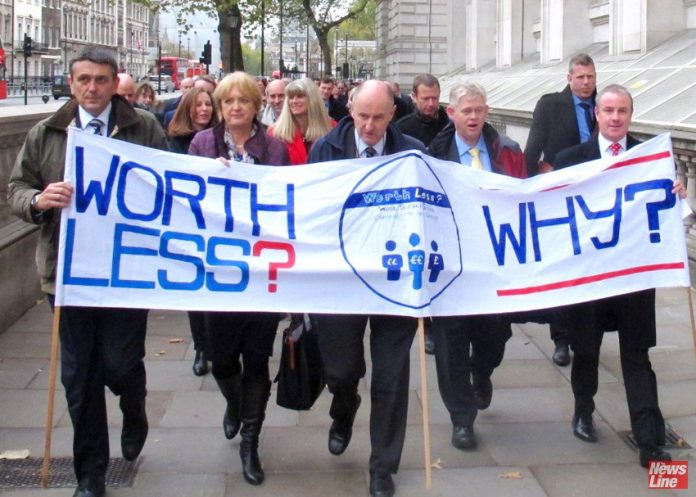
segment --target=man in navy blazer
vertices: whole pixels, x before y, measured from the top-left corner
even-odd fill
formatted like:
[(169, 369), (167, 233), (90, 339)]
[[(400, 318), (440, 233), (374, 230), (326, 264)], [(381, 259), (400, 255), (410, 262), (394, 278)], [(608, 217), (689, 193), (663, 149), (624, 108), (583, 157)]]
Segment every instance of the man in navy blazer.
[[(350, 444), (354, 419), (361, 402), (357, 385), (366, 372), (364, 355), (364, 335), (368, 321), (370, 328), (370, 353), (372, 358), (370, 431), (371, 451), (369, 462), (369, 492), (371, 497), (393, 497), (395, 490), (392, 475), (398, 471), (405, 438), (408, 405), (409, 355), (417, 325), (416, 319), (402, 316), (317, 314), (313, 316), (317, 325), (319, 346), (327, 385), (333, 397), (329, 413), (333, 420), (329, 433), (328, 448), (333, 455), (341, 455)], [(309, 163), (387, 155), (414, 149), (425, 153), (425, 148), (419, 140), (405, 135), (391, 122), (395, 109), (391, 90), (385, 81), (369, 80), (361, 84), (354, 94), (350, 115), (339, 122), (334, 129), (315, 143), (309, 155)]]
[[(655, 290), (649, 289), (563, 307), (564, 325), (567, 329), (574, 354), (571, 376), (571, 383), (575, 400), (573, 431), (575, 436), (586, 442), (597, 442), (597, 436), (592, 420), (592, 414), (595, 408), (593, 398), (598, 388), (598, 368), (600, 348), (604, 331), (619, 331), (620, 357), (632, 430), (640, 450), (640, 464), (647, 468), (649, 461), (670, 461), (672, 456), (661, 448), (665, 443), (665, 426), (658, 402), (656, 377), (649, 359), (649, 348), (656, 345)], [(588, 141), (565, 150), (556, 155), (554, 167), (561, 168), (605, 157), (618, 155), (640, 142), (627, 134), (633, 111), (633, 102), (630, 93), (621, 85), (609, 85), (597, 95), (595, 113), (599, 132)], [(673, 191), (685, 198), (685, 189), (677, 180)]]

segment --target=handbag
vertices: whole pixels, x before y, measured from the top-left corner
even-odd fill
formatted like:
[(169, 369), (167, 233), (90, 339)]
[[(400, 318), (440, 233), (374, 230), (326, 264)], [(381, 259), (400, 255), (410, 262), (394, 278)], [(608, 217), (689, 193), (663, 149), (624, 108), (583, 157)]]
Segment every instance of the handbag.
[(295, 410), (307, 410), (311, 408), (323, 390), (325, 383), (317, 336), (307, 315), (293, 317), (291, 323), (283, 333), (283, 343), (279, 371), (274, 381), (278, 383), (277, 390), (277, 404), (282, 407)]

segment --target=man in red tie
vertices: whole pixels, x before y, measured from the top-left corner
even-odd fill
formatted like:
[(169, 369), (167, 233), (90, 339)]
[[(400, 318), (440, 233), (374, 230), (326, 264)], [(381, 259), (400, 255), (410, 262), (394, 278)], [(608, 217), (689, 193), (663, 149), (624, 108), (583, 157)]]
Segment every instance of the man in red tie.
[[(649, 348), (656, 345), (655, 290), (650, 289), (564, 307), (561, 313), (567, 327), (574, 356), (571, 374), (571, 383), (575, 400), (573, 431), (576, 437), (587, 442), (597, 442), (597, 434), (592, 421), (592, 414), (595, 408), (593, 398), (598, 388), (598, 368), (600, 348), (604, 331), (618, 330), (621, 364), (632, 430), (640, 451), (640, 464), (645, 467), (653, 460), (670, 461), (672, 456), (661, 448), (665, 443), (665, 424), (658, 405), (656, 377), (649, 359)], [(627, 89), (619, 85), (609, 85), (597, 95), (595, 113), (599, 132), (586, 142), (564, 150), (557, 154), (554, 165), (556, 169), (602, 158), (616, 156), (640, 142), (628, 134), (633, 110), (633, 100)], [(683, 198), (687, 195), (682, 184), (676, 180), (673, 191)]]

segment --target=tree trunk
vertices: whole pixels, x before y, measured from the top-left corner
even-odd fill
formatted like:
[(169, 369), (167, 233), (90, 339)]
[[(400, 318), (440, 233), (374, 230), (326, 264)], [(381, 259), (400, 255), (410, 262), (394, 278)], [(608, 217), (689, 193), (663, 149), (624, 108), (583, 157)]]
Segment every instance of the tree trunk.
[(319, 31), (315, 29), (315, 33), (322, 52), (323, 59), (324, 65), (324, 75), (331, 76), (333, 71), (332, 70), (332, 55), (331, 48), (328, 42), (328, 31)]

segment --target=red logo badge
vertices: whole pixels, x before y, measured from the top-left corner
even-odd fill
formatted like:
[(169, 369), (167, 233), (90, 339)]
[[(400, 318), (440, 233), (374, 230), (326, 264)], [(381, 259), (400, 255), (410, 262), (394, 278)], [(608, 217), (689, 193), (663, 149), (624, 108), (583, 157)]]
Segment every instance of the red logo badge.
[(648, 489), (667, 489), (671, 490), (678, 489), (688, 489), (688, 461), (650, 461), (648, 469)]

